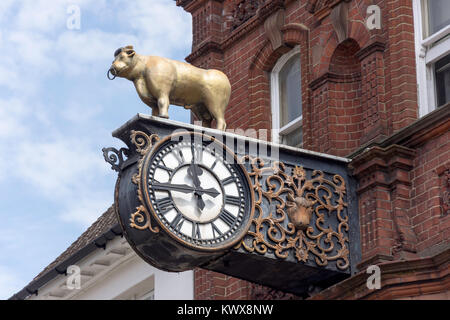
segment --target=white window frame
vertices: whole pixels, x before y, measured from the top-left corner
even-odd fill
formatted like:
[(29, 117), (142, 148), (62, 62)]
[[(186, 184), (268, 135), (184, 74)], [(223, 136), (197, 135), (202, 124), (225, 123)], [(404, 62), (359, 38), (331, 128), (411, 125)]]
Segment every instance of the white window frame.
[[(296, 46), (291, 50), (287, 53), (280, 57), (275, 65), (272, 70), (271, 75), (271, 98), (272, 120), (272, 141), (275, 143), (280, 143), (281, 141), (280, 136), (288, 134), (302, 127), (303, 121), (302, 115), (291, 121), (287, 124), (280, 128), (280, 114), (281, 110), (280, 101), (280, 96), (279, 75), (281, 70), (288, 61), (295, 55), (300, 55), (300, 46)], [(300, 65), (300, 70), (302, 67)], [(303, 138), (302, 143), (303, 145)], [(302, 108), (303, 111), (303, 105)]]
[(436, 82), (435, 78), (434, 65), (441, 58), (450, 53), (450, 38), (444, 40), (438, 43), (435, 43), (439, 40), (450, 34), (450, 25), (429, 36), (424, 39), (424, 27), (427, 20), (425, 3), (426, 0), (413, 0), (413, 8), (415, 39), (416, 65), (417, 86), (419, 111), (419, 116), (422, 117), (437, 108)]

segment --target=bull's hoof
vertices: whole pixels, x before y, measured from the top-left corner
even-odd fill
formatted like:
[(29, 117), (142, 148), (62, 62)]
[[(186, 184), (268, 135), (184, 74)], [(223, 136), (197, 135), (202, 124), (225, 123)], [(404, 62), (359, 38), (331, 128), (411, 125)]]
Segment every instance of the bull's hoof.
[(162, 118), (168, 119), (169, 117), (168, 113), (167, 115), (163, 115), (159, 114), (158, 116)]

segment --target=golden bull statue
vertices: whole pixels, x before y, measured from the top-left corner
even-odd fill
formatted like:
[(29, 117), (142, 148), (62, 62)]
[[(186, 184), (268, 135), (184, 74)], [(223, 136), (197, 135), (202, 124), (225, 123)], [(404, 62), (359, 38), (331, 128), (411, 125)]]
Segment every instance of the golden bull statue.
[(140, 55), (135, 52), (132, 45), (117, 49), (114, 54), (115, 58), (108, 72), (108, 77), (111, 81), (116, 77), (121, 77), (132, 81), (141, 100), (152, 108), (152, 115), (161, 117), (168, 118), (168, 112), (169, 104), (178, 105), (190, 110), (201, 120), (203, 126), (211, 127), (211, 120), (216, 119), (216, 128), (220, 130), (226, 130), (224, 114), (229, 101), (231, 90), (231, 85), (226, 75), (220, 71), (211, 69), (209, 70), (198, 68), (187, 63), (161, 57)]

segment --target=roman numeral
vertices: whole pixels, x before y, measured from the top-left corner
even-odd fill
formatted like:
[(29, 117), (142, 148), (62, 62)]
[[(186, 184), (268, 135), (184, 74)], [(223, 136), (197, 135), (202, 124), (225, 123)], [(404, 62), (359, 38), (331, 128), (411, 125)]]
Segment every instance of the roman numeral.
[(178, 211), (177, 215), (171, 223), (170, 222), (171, 227), (175, 229), (176, 231), (180, 231), (181, 228), (184, 222), (184, 216), (180, 213)]
[(163, 164), (158, 164), (157, 167), (158, 168), (162, 169), (168, 172), (170, 176), (173, 172), (173, 169), (167, 167)]
[(212, 170), (214, 170), (215, 167), (219, 160), (219, 159), (216, 158), (214, 162), (210, 168)]
[(203, 157), (203, 150), (201, 145), (197, 145), (193, 143), (191, 146), (191, 151), (194, 164), (195, 163), (202, 163)]
[(234, 182), (235, 182), (235, 177), (232, 175), (226, 178), (221, 181), (222, 185), (226, 185), (231, 183)]
[(225, 209), (223, 209), (219, 216), (229, 227), (233, 226), (236, 220), (236, 217), (229, 212)]
[(179, 163), (180, 165), (184, 163), (185, 163), (185, 159), (182, 151), (181, 148), (175, 147), (173, 150), (173, 154)]
[[(222, 233), (214, 223), (211, 223), (213, 234), (213, 238), (220, 237), (218, 236), (222, 236)], [(216, 234), (217, 232), (217, 236)]]
[(192, 238), (195, 239), (201, 239), (200, 229), (199, 227), (199, 223), (195, 222), (193, 224), (192, 234)]
[(157, 166), (157, 168), (163, 169), (164, 170), (168, 172), (170, 176), (172, 174), (174, 170), (168, 167), (167, 166), (163, 159), (162, 158), (160, 162)]
[(174, 208), (174, 205), (172, 199), (169, 197), (164, 197), (166, 198), (157, 199), (155, 202), (160, 212), (163, 214), (167, 213), (169, 211)]
[(233, 196), (229, 196), (227, 195), (225, 199), (225, 203), (228, 204), (239, 206), (240, 206), (241, 202), (241, 199), (238, 197)]

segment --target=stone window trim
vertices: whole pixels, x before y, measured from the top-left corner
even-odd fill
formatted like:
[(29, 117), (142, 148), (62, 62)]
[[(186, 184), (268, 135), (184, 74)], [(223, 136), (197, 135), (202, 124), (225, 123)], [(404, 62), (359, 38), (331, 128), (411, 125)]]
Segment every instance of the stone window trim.
[(295, 130), (302, 128), (303, 122), (303, 116), (301, 115), (291, 121), (280, 128), (280, 118), (281, 114), (279, 82), (279, 75), (284, 65), (289, 62), (291, 58), (297, 55), (300, 55), (300, 46), (298, 45), (291, 50), (279, 58), (277, 62), (273, 68), (270, 74), (271, 84), (270, 88), (271, 88), (272, 129), (272, 141), (276, 143), (281, 143), (281, 136), (287, 134), (291, 133)]
[(436, 83), (434, 66), (436, 62), (450, 53), (450, 24), (429, 36), (426, 31), (427, 13), (426, 7), (429, 0), (413, 0), (414, 30), (415, 35), (416, 67), (417, 84), (419, 111), (419, 115), (421, 118), (438, 107), (436, 89)]

